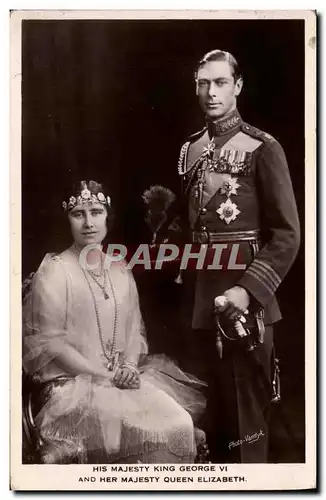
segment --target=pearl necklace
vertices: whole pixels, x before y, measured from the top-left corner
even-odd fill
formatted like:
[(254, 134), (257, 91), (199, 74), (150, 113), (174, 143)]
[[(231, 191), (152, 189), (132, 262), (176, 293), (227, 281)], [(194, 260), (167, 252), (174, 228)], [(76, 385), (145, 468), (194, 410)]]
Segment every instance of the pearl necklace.
[[(91, 270), (87, 269), (87, 273), (91, 276), (94, 281), (99, 287), (103, 292), (104, 296), (106, 300), (109, 299), (108, 284), (106, 269), (104, 268), (103, 270), (103, 262), (101, 262), (102, 266), (102, 269), (99, 274), (98, 274)], [(75, 244), (73, 246), (73, 250), (77, 257), (79, 257), (80, 253), (80, 252)], [(103, 286), (99, 279), (103, 274)]]
[(116, 352), (116, 337), (118, 317), (118, 312), (117, 301), (114, 288), (112, 282), (110, 275), (109, 279), (114, 305), (114, 314), (113, 335), (111, 344), (110, 349), (107, 349), (104, 337), (100, 320), (100, 316), (97, 301), (95, 295), (88, 277), (86, 273), (82, 267), (83, 272), (91, 293), (94, 305), (95, 312), (101, 345), (104, 355), (108, 363), (106, 368), (110, 371), (112, 371), (114, 367), (114, 363)]
[(97, 276), (94, 272), (89, 270), (87, 271), (94, 281), (100, 288), (103, 292), (104, 296), (106, 300), (109, 299), (109, 294), (107, 290), (107, 272), (104, 268), (103, 275), (104, 273), (104, 284), (102, 285), (99, 280)]
[[(100, 320), (100, 316), (97, 301), (93, 289), (89, 280), (88, 275), (82, 266), (81, 267), (82, 271), (89, 288), (93, 301), (98, 330), (102, 349), (104, 355), (107, 361), (107, 369), (111, 372), (114, 368), (115, 361), (116, 355), (116, 336), (118, 320), (118, 307), (116, 295), (110, 275), (107, 271), (114, 305), (114, 314), (113, 335), (111, 344), (110, 349), (107, 349), (104, 337)], [(76, 247), (74, 247), (74, 253), (78, 255), (76, 255), (78, 258), (79, 253)], [(96, 281), (99, 286), (100, 284)]]

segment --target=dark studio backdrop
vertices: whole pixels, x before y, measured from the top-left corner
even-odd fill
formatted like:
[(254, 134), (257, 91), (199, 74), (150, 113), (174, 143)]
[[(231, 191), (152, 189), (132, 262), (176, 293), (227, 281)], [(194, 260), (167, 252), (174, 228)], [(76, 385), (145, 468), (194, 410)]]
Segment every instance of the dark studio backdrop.
[[(204, 122), (196, 100), (193, 73), (196, 62), (207, 51), (216, 48), (230, 51), (238, 59), (244, 74), (244, 87), (238, 102), (240, 112), (245, 121), (269, 133), (279, 140), (286, 153), (294, 186), (304, 238), (304, 22), (299, 20), (193, 20), (37, 21), (24, 20), (22, 35), (22, 182), (23, 276), (35, 270), (46, 252), (63, 250), (70, 244), (68, 228), (62, 213), (61, 204), (66, 189), (74, 179), (94, 179), (103, 181), (108, 187), (116, 213), (115, 241), (131, 244), (143, 242), (144, 229), (141, 193), (151, 184), (160, 183), (175, 190), (179, 189), (176, 168), (180, 147), (189, 134), (203, 128)], [(272, 456), (275, 461), (304, 461), (304, 243), (297, 259), (278, 292), (284, 318), (276, 330), (277, 353), (281, 360), (282, 403), (273, 421), (274, 434)], [(143, 310), (147, 306), (141, 296)], [(161, 331), (158, 325), (156, 335)]]

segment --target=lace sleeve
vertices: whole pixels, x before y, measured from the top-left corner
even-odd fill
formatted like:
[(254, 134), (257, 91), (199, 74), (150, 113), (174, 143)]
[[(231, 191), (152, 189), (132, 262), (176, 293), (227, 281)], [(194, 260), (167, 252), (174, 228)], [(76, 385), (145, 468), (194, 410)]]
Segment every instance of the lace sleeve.
[(54, 358), (58, 349), (66, 339), (67, 294), (67, 280), (65, 274), (64, 268), (58, 257), (53, 257), (47, 255), (32, 280), (30, 289), (24, 299), (23, 310), (23, 365), (26, 371), (32, 373), (42, 368)]

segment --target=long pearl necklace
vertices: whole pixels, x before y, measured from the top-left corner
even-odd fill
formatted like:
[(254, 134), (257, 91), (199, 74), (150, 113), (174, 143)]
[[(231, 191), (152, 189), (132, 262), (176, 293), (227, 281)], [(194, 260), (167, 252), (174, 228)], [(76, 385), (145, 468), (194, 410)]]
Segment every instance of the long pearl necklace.
[[(106, 270), (103, 266), (103, 262), (101, 262), (102, 269), (99, 274), (98, 274), (91, 270), (87, 269), (86, 268), (87, 272), (102, 291), (106, 300), (109, 298), (108, 287), (108, 282)], [(76, 252), (77, 257), (79, 257), (80, 253), (76, 245), (74, 243), (73, 247), (75, 254)], [(103, 284), (101, 283), (99, 277), (103, 276)]]
[[(111, 278), (108, 270), (104, 269), (104, 274), (107, 273), (110, 285), (114, 306), (114, 316), (113, 331), (112, 342), (109, 350), (106, 346), (101, 324), (99, 311), (97, 301), (87, 273), (81, 265), (82, 271), (89, 288), (93, 301), (96, 318), (100, 340), (101, 345), (103, 353), (107, 361), (107, 370), (112, 371), (114, 367), (116, 354), (116, 336), (118, 320), (118, 307), (117, 300), (115, 292)], [(76, 247), (74, 247), (75, 254), (80, 255)], [(97, 281), (95, 282), (100, 285)]]
[(103, 270), (104, 280), (104, 284), (102, 285), (99, 280), (96, 274), (93, 272), (89, 270), (87, 271), (94, 281), (100, 288), (103, 292), (105, 299), (107, 299), (109, 298), (109, 294), (107, 288), (107, 273), (105, 269)]

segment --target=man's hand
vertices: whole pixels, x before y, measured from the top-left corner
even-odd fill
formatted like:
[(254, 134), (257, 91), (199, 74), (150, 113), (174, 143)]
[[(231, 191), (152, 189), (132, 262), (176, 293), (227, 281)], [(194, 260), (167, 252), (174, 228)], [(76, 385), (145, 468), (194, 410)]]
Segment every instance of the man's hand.
[(125, 365), (118, 368), (114, 377), (113, 382), (115, 386), (121, 389), (139, 389), (140, 385), (139, 373), (137, 369), (133, 369)]
[(218, 312), (223, 312), (230, 320), (234, 320), (241, 315), (246, 312), (249, 306), (250, 301), (250, 297), (247, 291), (243, 287), (239, 286), (235, 286), (225, 291), (223, 295), (227, 298), (226, 305), (220, 308)]

